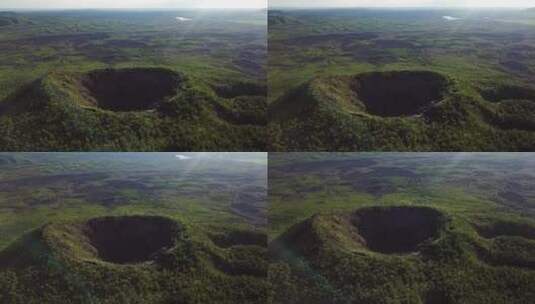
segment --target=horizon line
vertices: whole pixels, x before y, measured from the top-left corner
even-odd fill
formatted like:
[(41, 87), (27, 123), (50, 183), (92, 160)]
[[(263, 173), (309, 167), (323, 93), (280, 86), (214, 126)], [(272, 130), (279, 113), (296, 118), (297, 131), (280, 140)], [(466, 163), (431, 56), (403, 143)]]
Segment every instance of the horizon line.
[(30, 10), (34, 11), (39, 10), (175, 10), (179, 9), (196, 10), (264, 10), (269, 8), (267, 7), (162, 7), (146, 8), (124, 7), (123, 8), (117, 7), (113, 7), (109, 8), (103, 7), (83, 7), (79, 8), (73, 7), (50, 7), (20, 8), (7, 8), (0, 7), (0, 12), (7, 11), (25, 11)]
[(312, 9), (341, 8), (390, 8), (394, 9), (405, 8), (456, 8), (465, 9), (467, 8), (472, 9), (474, 8), (479, 9), (483, 8), (494, 9), (502, 9), (506, 8), (511, 9), (528, 9), (535, 8), (535, 6), (433, 6), (429, 5), (425, 6), (369, 6), (282, 6), (271, 6), (267, 8), (271, 9), (282, 8), (288, 9), (286, 8), (299, 9)]

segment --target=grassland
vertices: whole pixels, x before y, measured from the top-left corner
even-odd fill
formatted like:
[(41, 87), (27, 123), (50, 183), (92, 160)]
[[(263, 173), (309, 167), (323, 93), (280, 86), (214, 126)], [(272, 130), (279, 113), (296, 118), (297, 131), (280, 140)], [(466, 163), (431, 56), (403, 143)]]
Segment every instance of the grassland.
[[(1, 12), (0, 51), (3, 55), (0, 61), (0, 142), (3, 150), (10, 151), (118, 150), (150, 151), (197, 150), (263, 150), (265, 145), (264, 132), (265, 119), (266, 22), (265, 11), (204, 10), (196, 11), (114, 11), (86, 10), (82, 11), (65, 11)], [(181, 83), (165, 96), (146, 95), (146, 102), (153, 106), (129, 111), (103, 108), (98, 98), (82, 80), (100, 70), (122, 71), (134, 68), (142, 75), (148, 69), (160, 69), (180, 75)], [(135, 80), (127, 76), (114, 82), (107, 78), (95, 78), (101, 85), (120, 86), (127, 92), (118, 95), (129, 102), (137, 88)], [(255, 86), (255, 91), (243, 90), (244, 86)], [(157, 106), (163, 104), (167, 110), (156, 111)], [(190, 20), (177, 20), (178, 16)], [(222, 90), (231, 93), (222, 95)]]
[(477, 153), (270, 153), (269, 184), (269, 235), (272, 260), (269, 276), (274, 287), (269, 297), (272, 303), (529, 303), (534, 293), (535, 223), (532, 218), (535, 211), (534, 176), (532, 172), (535, 161), (533, 154)]
[[(269, 112), (271, 144), (273, 150), (284, 151), (356, 151), (530, 151), (534, 149), (533, 119), (535, 48), (532, 20), (534, 15), (531, 10), (397, 10), (349, 9), (307, 10), (270, 10), (269, 21)], [(434, 72), (449, 80), (448, 93), (429, 100), (430, 104), (409, 115), (385, 116), (370, 112), (356, 85), (349, 85), (364, 74), (372, 72), (387, 76), (394, 71)], [(394, 107), (398, 100), (411, 100), (407, 95), (399, 94), (387, 100)], [(378, 91), (385, 90), (380, 81), (372, 89)], [(446, 20), (445, 16), (453, 16), (456, 20)], [(414, 88), (417, 93), (426, 88)], [(515, 94), (519, 91), (530, 94)]]
[(266, 155), (242, 153), (201, 154), (151, 153), (58, 153), (54, 154), (18, 153), (0, 154), (1, 179), (0, 202), (0, 302), (5, 303), (233, 303), (239, 301), (262, 304), (267, 294), (266, 273), (267, 264), (266, 249)]

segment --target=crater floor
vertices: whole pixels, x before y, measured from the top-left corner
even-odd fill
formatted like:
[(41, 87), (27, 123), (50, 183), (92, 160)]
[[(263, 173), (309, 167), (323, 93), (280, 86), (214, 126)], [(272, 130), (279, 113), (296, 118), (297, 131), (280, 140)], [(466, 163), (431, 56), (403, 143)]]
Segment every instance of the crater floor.
[(87, 92), (90, 98), (94, 100), (97, 106), (103, 109), (122, 112), (127, 111), (138, 111), (151, 109), (166, 98), (175, 95), (178, 88), (181, 82), (180, 76), (176, 73), (170, 70), (154, 68), (134, 68), (132, 69), (115, 69), (95, 70), (85, 75), (82, 79), (81, 83)]

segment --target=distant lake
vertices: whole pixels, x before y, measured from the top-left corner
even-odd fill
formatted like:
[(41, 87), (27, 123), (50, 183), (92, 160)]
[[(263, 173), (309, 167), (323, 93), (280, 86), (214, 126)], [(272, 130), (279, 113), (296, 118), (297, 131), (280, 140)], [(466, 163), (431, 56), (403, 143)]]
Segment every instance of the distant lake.
[(454, 17), (450, 16), (443, 16), (443, 19), (450, 21), (460, 20), (461, 18)]
[(176, 21), (177, 20), (181, 22), (191, 21), (192, 20), (191, 18), (181, 17), (176, 17)]
[(187, 160), (192, 158), (189, 156), (179, 154), (174, 156), (180, 160)]

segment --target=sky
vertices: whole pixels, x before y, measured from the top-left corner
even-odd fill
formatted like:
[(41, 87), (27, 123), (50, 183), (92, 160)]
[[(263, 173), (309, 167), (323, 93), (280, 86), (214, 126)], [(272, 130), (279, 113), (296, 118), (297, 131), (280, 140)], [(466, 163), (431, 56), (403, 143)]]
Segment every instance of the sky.
[(535, 0), (269, 0), (269, 7), (357, 7), (427, 7), (431, 6), (442, 7), (448, 6), (461, 7), (535, 7)]
[(147, 8), (151, 9), (156, 8), (263, 8), (267, 7), (267, 0), (0, 0), (0, 9), (55, 9), (59, 8), (64, 9), (104, 8)]

